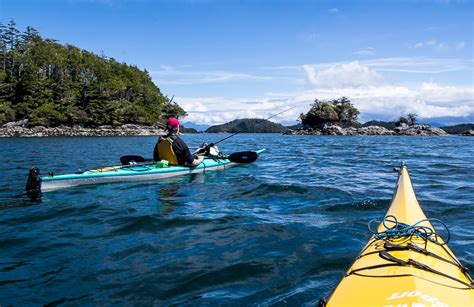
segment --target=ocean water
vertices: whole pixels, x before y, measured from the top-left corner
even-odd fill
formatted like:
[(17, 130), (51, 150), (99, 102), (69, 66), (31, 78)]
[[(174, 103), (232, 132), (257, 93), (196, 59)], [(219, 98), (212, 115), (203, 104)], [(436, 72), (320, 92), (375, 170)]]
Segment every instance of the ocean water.
[[(221, 151), (231, 152), (263, 148), (268, 149), (255, 163), (224, 170), (151, 182), (124, 183), (74, 188), (45, 193), (41, 202), (28, 200), (22, 193), (30, 166), (38, 166), (43, 172), (68, 173), (116, 163), (121, 155), (132, 154), (151, 156), (155, 137), (13, 138), (0, 139), (3, 160), (0, 167), (0, 305), (139, 305), (167, 305), (171, 304), (194, 305), (313, 305), (329, 295), (370, 236), (367, 225), (370, 220), (383, 217), (391, 198), (397, 177), (393, 169), (403, 160), (408, 166), (417, 196), (427, 216), (440, 219), (446, 223), (451, 233), (450, 247), (464, 265), (474, 271), (474, 139), (467, 137), (375, 137), (287, 136), (276, 134), (240, 134), (220, 144)], [(199, 134), (182, 136), (193, 149), (205, 141), (214, 142), (226, 136), (217, 134)]]

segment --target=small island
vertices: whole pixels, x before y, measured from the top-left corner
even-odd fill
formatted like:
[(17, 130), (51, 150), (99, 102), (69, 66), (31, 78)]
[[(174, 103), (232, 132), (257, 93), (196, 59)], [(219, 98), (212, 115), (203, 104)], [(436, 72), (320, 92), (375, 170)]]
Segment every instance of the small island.
[(97, 55), (68, 44), (62, 45), (52, 39), (44, 39), (33, 27), (27, 27), (24, 32), (19, 32), (13, 19), (9, 24), (0, 27), (0, 118), (0, 136), (49, 136), (106, 135), (140, 135), (155, 134), (161, 130), (157, 124), (162, 123), (170, 116), (183, 116), (187, 113), (176, 103), (161, 93), (160, 89), (154, 84), (148, 72), (135, 66), (119, 62), (104, 55)]
[(308, 112), (299, 116), (302, 126), (301, 128), (294, 129), (290, 129), (284, 134), (297, 135), (396, 135), (419, 136), (441, 136), (450, 134), (470, 135), (474, 135), (474, 124), (466, 124), (439, 128), (424, 124), (417, 124), (417, 114), (410, 113), (405, 116), (400, 116), (397, 122), (392, 122), (370, 121), (362, 124), (357, 121), (360, 112), (350, 101), (348, 97), (342, 97), (338, 99), (325, 101), (316, 99)]
[(288, 128), (280, 124), (275, 123), (265, 119), (260, 119), (253, 118), (249, 119), (237, 119), (225, 124), (212, 126), (205, 130), (206, 133), (237, 133), (235, 132), (244, 133), (282, 133), (287, 132)]

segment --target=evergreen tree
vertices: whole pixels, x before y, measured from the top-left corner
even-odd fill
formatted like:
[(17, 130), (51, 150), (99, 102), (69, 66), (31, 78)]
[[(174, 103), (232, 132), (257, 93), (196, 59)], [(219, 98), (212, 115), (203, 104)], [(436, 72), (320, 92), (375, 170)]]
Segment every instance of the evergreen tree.
[(11, 20), (7, 25), (0, 24), (0, 124), (14, 120), (28, 119), (32, 125), (54, 126), (64, 124), (68, 125), (79, 124), (86, 126), (111, 125), (120, 125), (128, 123), (150, 125), (165, 120), (167, 115), (180, 116), (187, 114), (181, 107), (164, 96), (153, 82), (147, 71), (142, 71), (135, 66), (124, 64), (103, 55), (99, 56), (71, 45), (62, 45), (52, 39), (43, 39), (35, 28), (28, 26), (24, 32), (17, 31), (15, 22)]
[(330, 101), (323, 101), (316, 98), (309, 111), (305, 114), (301, 113), (299, 118), (305, 127), (320, 128), (329, 123), (332, 124), (337, 124), (345, 127), (350, 126), (359, 125), (357, 119), (360, 112), (353, 105), (347, 97), (343, 97)]
[(409, 113), (407, 115), (408, 123), (411, 127), (412, 126), (416, 124), (418, 115), (414, 113)]

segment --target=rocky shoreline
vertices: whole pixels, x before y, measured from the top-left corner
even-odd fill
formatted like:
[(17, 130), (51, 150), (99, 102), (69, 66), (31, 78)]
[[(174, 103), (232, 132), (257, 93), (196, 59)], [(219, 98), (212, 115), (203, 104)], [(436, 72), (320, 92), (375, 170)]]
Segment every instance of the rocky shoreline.
[(396, 127), (393, 131), (379, 126), (372, 126), (357, 128), (353, 127), (343, 128), (336, 125), (329, 125), (324, 127), (321, 129), (305, 129), (289, 130), (284, 134), (293, 135), (349, 135), (353, 136), (372, 135), (386, 135), (390, 136), (395, 135), (418, 136), (444, 136), (449, 134), (444, 131), (445, 130), (427, 125), (417, 125)]
[[(101, 126), (94, 128), (86, 128), (79, 126), (68, 127), (70, 126), (48, 127), (39, 126), (31, 127), (27, 127), (28, 121), (26, 120), (4, 124), (0, 131), (0, 137), (58, 137), (91, 136), (95, 137), (104, 136), (145, 136), (162, 135), (166, 133), (161, 126), (144, 126), (132, 124), (128, 124), (116, 127), (112, 126)], [(343, 128), (336, 125), (327, 125), (320, 129), (304, 129), (288, 130), (283, 134), (292, 135), (347, 135), (351, 136), (378, 135), (393, 136), (397, 135), (416, 136), (442, 136), (449, 135), (444, 130), (427, 125), (417, 125), (396, 127), (393, 131), (380, 126), (372, 126), (357, 128), (353, 127)], [(467, 136), (474, 136), (474, 130), (468, 130), (458, 135)]]
[(38, 126), (30, 128), (20, 126), (0, 127), (0, 137), (66, 137), (89, 136), (148, 136), (165, 134), (164, 130), (158, 127), (152, 127), (128, 124), (117, 127), (107, 126), (102, 126), (95, 128), (85, 128), (77, 126), (71, 127), (66, 126), (52, 127), (48, 127)]

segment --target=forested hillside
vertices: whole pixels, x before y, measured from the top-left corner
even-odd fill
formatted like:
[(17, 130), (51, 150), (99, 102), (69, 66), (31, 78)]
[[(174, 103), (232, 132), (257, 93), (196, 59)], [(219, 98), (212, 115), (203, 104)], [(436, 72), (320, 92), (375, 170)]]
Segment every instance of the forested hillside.
[(248, 133), (280, 133), (285, 132), (288, 128), (276, 123), (263, 119), (237, 119), (228, 123), (220, 125), (211, 126), (205, 131), (208, 133), (213, 133), (226, 132), (233, 133), (237, 132)]
[(441, 129), (445, 131), (449, 134), (459, 134), (465, 132), (465, 131), (474, 130), (474, 124), (457, 124), (459, 125), (447, 126), (441, 127)]
[(186, 114), (181, 107), (164, 96), (152, 81), (147, 71), (143, 71), (134, 66), (125, 64), (103, 55), (99, 56), (71, 45), (62, 45), (52, 39), (44, 39), (33, 27), (27, 27), (23, 33), (17, 29), (14, 21), (10, 21), (8, 25), (0, 24), (0, 124), (14, 120), (28, 119), (31, 126), (39, 125), (50, 126), (79, 124), (89, 127), (104, 125), (139, 124), (150, 125), (171, 115), (176, 116)]

